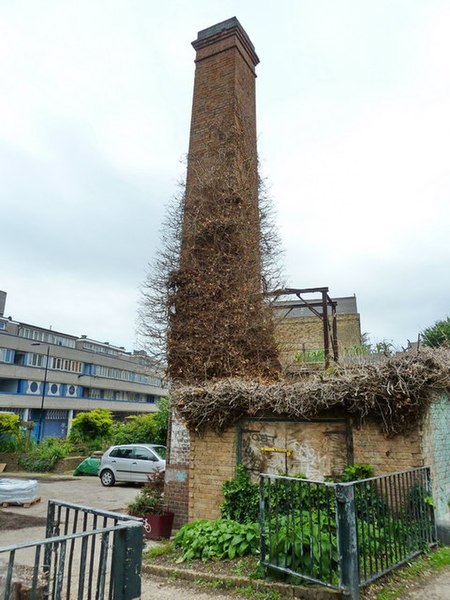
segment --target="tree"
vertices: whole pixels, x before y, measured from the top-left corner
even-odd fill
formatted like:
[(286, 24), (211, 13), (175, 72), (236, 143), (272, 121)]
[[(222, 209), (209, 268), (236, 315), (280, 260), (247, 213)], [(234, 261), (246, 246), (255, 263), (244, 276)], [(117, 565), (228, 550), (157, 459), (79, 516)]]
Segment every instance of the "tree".
[(86, 443), (91, 446), (97, 446), (111, 437), (113, 428), (113, 421), (111, 411), (103, 409), (95, 409), (91, 411), (80, 413), (72, 420), (72, 427), (69, 436), (70, 441), (76, 443)]
[(0, 436), (3, 435), (18, 437), (20, 433), (20, 420), (18, 415), (14, 414), (4, 413), (0, 413)]
[(450, 316), (445, 319), (436, 321), (433, 325), (423, 330), (421, 334), (422, 342), (426, 346), (435, 348), (440, 347), (450, 347)]
[(162, 397), (157, 404), (158, 409), (158, 413), (155, 414), (155, 443), (166, 445), (167, 441), (168, 425), (170, 409), (170, 406), (168, 398)]
[(168, 399), (162, 397), (157, 404), (158, 412), (150, 414), (128, 417), (125, 422), (116, 424), (116, 430), (114, 436), (114, 444), (137, 443), (151, 443), (165, 445), (167, 436), (169, 409)]
[(114, 436), (114, 443), (117, 444), (144, 443), (155, 443), (157, 425), (156, 424), (156, 414), (147, 414), (143, 415), (133, 416), (127, 417), (125, 421), (117, 424)]

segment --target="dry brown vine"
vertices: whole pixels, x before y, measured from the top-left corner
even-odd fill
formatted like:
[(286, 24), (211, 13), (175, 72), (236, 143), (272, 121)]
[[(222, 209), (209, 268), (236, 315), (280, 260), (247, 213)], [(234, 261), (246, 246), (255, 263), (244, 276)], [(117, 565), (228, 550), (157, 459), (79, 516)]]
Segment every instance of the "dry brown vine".
[(309, 419), (329, 409), (341, 409), (362, 419), (372, 417), (376, 419), (385, 433), (391, 436), (409, 431), (419, 420), (434, 394), (450, 389), (450, 350), (424, 350), (417, 354), (405, 354), (392, 358), (383, 364), (360, 366), (351, 368), (337, 367), (331, 374), (324, 373), (295, 382), (281, 381), (269, 384), (256, 380), (237, 378), (229, 378), (200, 385), (174, 387), (172, 397), (173, 405), (191, 430), (199, 432), (210, 430), (221, 432), (244, 418), (252, 417), (277, 416), (292, 419)]

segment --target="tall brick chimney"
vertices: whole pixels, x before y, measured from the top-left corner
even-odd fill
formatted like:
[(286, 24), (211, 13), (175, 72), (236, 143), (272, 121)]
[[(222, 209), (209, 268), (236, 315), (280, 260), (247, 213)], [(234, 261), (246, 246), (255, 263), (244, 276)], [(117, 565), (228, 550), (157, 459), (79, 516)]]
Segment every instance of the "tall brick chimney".
[[(240, 119), (240, 137), (250, 163), (248, 167), (248, 175), (251, 179), (253, 201), (257, 203), (257, 181), (256, 177), (257, 161), (256, 141), (255, 68), (259, 61), (252, 43), (237, 19), (234, 17), (199, 32), (197, 39), (192, 44), (196, 52), (196, 63), (189, 147), (186, 198), (186, 207), (190, 208), (193, 199), (195, 186), (199, 183), (197, 165), (201, 162), (203, 171), (215, 167), (218, 141), (223, 144), (227, 141), (226, 137), (237, 124), (236, 119)], [(225, 171), (221, 176), (228, 175)]]
[(199, 32), (193, 46), (196, 51), (196, 64), (182, 233), (180, 268), (173, 276), (171, 290), (172, 312), (169, 325), (168, 348), (169, 374), (174, 381), (190, 382), (213, 378), (244, 375), (270, 376), (278, 366), (270, 319), (260, 299), (261, 283), (260, 235), (256, 138), (255, 67), (259, 61), (252, 43), (237, 19), (234, 17)]
[[(199, 382), (209, 379), (237, 376), (271, 377), (278, 374), (279, 364), (274, 340), (272, 318), (262, 300), (261, 289), (260, 225), (259, 221), (255, 99), (255, 67), (259, 61), (252, 43), (235, 17), (199, 32), (193, 44), (196, 54), (196, 64), (179, 268), (172, 275), (169, 287), (170, 318), (167, 345), (169, 374), (174, 384)], [(165, 500), (174, 512), (176, 526), (185, 523), (191, 513), (189, 487), (190, 433), (174, 411), (169, 428), (169, 457), (166, 465)]]

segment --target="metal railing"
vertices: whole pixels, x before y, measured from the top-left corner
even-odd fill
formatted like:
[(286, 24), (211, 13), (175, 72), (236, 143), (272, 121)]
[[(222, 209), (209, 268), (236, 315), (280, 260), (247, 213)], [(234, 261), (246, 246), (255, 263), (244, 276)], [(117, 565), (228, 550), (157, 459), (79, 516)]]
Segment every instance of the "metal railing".
[(434, 513), (431, 496), (431, 481), (429, 468), (422, 468), (346, 483), (332, 483), (269, 475), (260, 475), (261, 563), (263, 567), (342, 591), (354, 599), (359, 598), (359, 588), (380, 577), (436, 543)]
[(142, 519), (51, 499), (48, 504), (46, 539), (27, 543), (18, 544), (0, 548), (0, 559), (6, 557), (0, 578), (0, 599), (7, 600), (21, 596), (31, 600), (50, 598), (54, 600), (70, 599), (85, 600), (130, 600), (140, 597), (141, 585), (141, 566), (143, 542)]

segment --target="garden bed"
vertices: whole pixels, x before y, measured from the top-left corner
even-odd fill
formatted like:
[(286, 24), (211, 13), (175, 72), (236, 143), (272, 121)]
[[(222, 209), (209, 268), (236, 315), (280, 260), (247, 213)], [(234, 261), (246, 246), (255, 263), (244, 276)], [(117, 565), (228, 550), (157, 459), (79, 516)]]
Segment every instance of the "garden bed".
[(173, 547), (172, 541), (152, 546), (144, 553), (143, 572), (155, 576), (163, 577), (190, 582), (196, 586), (220, 589), (234, 590), (239, 593), (251, 596), (256, 592), (267, 594), (266, 598), (275, 597), (276, 592), (280, 598), (301, 598), (305, 600), (337, 600), (343, 597), (341, 593), (324, 587), (296, 585), (263, 579), (258, 567), (259, 563), (258, 557), (252, 556), (223, 560), (213, 560), (204, 562), (199, 560), (192, 560), (180, 562), (182, 551)]

